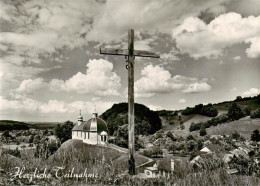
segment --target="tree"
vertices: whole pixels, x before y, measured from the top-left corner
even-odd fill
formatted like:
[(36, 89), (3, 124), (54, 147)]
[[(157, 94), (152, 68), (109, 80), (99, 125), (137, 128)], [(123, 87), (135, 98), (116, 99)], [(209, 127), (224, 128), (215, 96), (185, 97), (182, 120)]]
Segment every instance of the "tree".
[(227, 114), (229, 118), (233, 120), (237, 120), (245, 116), (244, 115), (244, 114), (241, 108), (235, 103), (233, 103), (229, 109)]
[(260, 137), (259, 130), (254, 130), (252, 134), (251, 135), (251, 140), (257, 142), (259, 142), (260, 141)]
[(237, 131), (236, 132), (232, 134), (232, 138), (236, 140), (239, 140), (241, 136), (240, 135)]
[(58, 124), (55, 129), (55, 135), (60, 139), (61, 143), (62, 143), (72, 138), (72, 130), (74, 126), (73, 122), (69, 121), (67, 121), (61, 125)]
[(190, 136), (187, 136), (187, 141), (193, 140), (194, 142), (195, 140), (195, 139), (192, 135), (188, 135)]
[(4, 131), (2, 135), (2, 139), (6, 141), (7, 142), (10, 140), (8, 139), (12, 137), (9, 133), (9, 131)]
[(241, 96), (237, 96), (235, 100), (236, 101), (241, 101), (242, 99), (242, 97)]
[(168, 131), (166, 135), (167, 137), (171, 138), (172, 141), (176, 141), (177, 140), (176, 137), (175, 138), (171, 131)]
[(202, 126), (200, 130), (200, 136), (204, 136), (208, 134), (207, 133), (205, 127), (206, 126)]

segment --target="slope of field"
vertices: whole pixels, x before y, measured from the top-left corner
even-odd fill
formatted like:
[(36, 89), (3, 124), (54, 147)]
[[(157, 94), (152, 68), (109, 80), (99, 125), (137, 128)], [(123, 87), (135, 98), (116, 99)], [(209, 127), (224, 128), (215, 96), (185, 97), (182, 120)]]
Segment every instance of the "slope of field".
[[(247, 139), (249, 139), (253, 131), (257, 129), (260, 130), (260, 119), (251, 119), (250, 117), (246, 117), (239, 120), (233, 121), (229, 123), (220, 124), (216, 126), (212, 126), (212, 127), (206, 129), (208, 135), (231, 135), (236, 132), (240, 133), (239, 134)], [(189, 134), (199, 135), (199, 131), (194, 131)]]
[(169, 125), (168, 124), (167, 129), (172, 131), (178, 136), (182, 136), (184, 137), (190, 134), (189, 128), (191, 124), (191, 123), (195, 122), (193, 123), (203, 122), (211, 119), (211, 117), (204, 116), (197, 114), (192, 114), (194, 115), (184, 116), (183, 117), (183, 122), (184, 120), (183, 126), (184, 124), (184, 129), (181, 130), (180, 127), (181, 126), (177, 124), (171, 125), (173, 126)]

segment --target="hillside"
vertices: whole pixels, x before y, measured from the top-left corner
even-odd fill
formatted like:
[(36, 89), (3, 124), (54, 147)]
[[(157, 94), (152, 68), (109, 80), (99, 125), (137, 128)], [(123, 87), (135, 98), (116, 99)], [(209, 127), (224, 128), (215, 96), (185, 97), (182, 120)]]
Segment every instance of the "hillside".
[[(110, 144), (107, 146), (103, 146), (91, 145), (84, 143), (80, 140), (71, 139), (63, 143), (59, 149), (51, 156), (50, 157), (48, 161), (53, 163), (55, 164), (59, 164), (62, 160), (62, 162), (68, 158), (69, 158), (71, 162), (94, 162), (102, 164), (107, 164), (112, 166), (112, 164), (115, 169), (121, 170), (119, 171), (124, 171), (128, 170), (128, 153), (127, 149), (125, 149), (115, 146), (117, 145)], [(150, 161), (149, 160), (149, 159), (141, 155), (137, 154), (135, 154), (135, 158), (136, 166), (140, 166), (140, 165)]]
[[(253, 131), (257, 129), (258, 130), (260, 130), (260, 119), (251, 119), (250, 117), (246, 117), (239, 120), (230, 122), (225, 124), (222, 124), (212, 127), (206, 129), (208, 135), (231, 135), (236, 132), (237, 132), (242, 136), (247, 139), (250, 139), (250, 137)], [(199, 135), (199, 131), (194, 131), (189, 134), (192, 134)]]
[[(136, 134), (141, 134), (145, 135), (152, 134), (161, 129), (162, 124), (160, 119), (158, 113), (152, 111), (147, 107), (141, 104), (139, 104), (135, 103), (135, 130)], [(126, 103), (121, 103), (117, 104), (114, 104), (111, 108), (104, 112), (101, 116), (106, 122), (107, 120), (109, 134), (112, 135), (116, 133), (120, 125), (121, 126), (122, 126), (128, 123), (128, 104)]]
[(0, 131), (9, 130), (28, 130), (30, 128), (30, 124), (22, 122), (9, 120), (0, 120)]
[[(196, 114), (196, 108), (201, 107), (202, 109), (202, 103), (193, 107), (187, 107), (186, 109), (177, 111), (163, 110), (156, 112), (159, 114), (163, 124), (162, 128), (166, 131), (172, 131), (178, 136), (186, 136), (190, 134), (190, 132), (189, 130), (191, 123), (199, 123), (208, 121), (216, 117), (211, 117), (203, 115), (198, 112)], [(246, 117), (236, 121), (232, 121), (227, 123), (216, 126), (212, 126), (209, 128), (207, 128), (207, 133), (211, 135), (216, 134), (231, 134), (236, 131), (246, 138), (252, 133), (253, 129), (260, 129), (260, 125), (259, 120), (255, 119), (250, 119), (250, 117)], [(246, 108), (251, 110), (251, 115), (255, 110), (260, 108), (260, 96), (242, 98), (238, 96), (234, 101), (228, 101), (211, 105), (213, 107), (217, 110), (218, 116), (222, 115), (227, 113), (228, 110), (234, 102), (242, 109), (244, 113)], [(193, 134), (199, 135), (199, 131), (195, 131), (191, 133)]]

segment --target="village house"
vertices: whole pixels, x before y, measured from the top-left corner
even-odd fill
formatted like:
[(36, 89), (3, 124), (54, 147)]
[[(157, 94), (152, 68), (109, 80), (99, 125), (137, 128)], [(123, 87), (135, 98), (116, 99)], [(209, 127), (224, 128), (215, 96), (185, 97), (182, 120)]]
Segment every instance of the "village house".
[(144, 171), (145, 176), (149, 178), (164, 177), (168, 177), (176, 171), (176, 169), (177, 169), (185, 162), (184, 159), (178, 158), (174, 158), (166, 157), (168, 158), (163, 158), (163, 159), (154, 163), (152, 167), (146, 167)]

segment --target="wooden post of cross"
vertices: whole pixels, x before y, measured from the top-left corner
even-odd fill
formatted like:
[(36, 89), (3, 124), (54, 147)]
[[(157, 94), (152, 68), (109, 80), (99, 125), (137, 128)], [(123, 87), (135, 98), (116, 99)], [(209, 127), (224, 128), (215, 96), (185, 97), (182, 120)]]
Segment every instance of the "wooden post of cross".
[(146, 57), (157, 58), (161, 57), (159, 55), (149, 51), (138, 50), (134, 50), (134, 31), (133, 29), (129, 29), (128, 34), (128, 50), (124, 49), (112, 49), (100, 48), (100, 54), (115, 55), (119, 55), (124, 56), (128, 59), (127, 61), (128, 63), (126, 67), (127, 67), (128, 73), (128, 130), (129, 138), (128, 136), (129, 141), (128, 145), (129, 149), (129, 174), (133, 175), (135, 174), (135, 170), (134, 149), (135, 145), (134, 138), (135, 138), (134, 133), (134, 62), (135, 56), (140, 57)]

